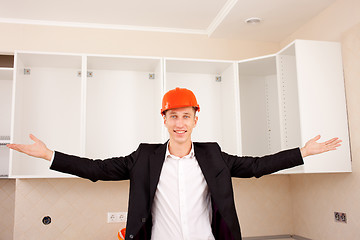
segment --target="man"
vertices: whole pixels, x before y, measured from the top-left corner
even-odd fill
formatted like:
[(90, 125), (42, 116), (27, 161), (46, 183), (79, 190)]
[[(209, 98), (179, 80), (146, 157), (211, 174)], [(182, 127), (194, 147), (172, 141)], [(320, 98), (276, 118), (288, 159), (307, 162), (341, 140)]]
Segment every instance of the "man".
[(130, 179), (130, 187), (126, 239), (181, 240), (179, 239), (204, 240), (216, 239), (225, 240), (236, 240), (241, 239), (240, 228), (235, 208), (231, 177), (258, 177), (284, 169), (303, 164), (303, 157), (336, 149), (340, 144), (341, 140), (334, 138), (323, 143), (316, 143), (320, 135), (307, 142), (303, 148), (297, 148), (262, 157), (243, 157), (233, 156), (223, 152), (217, 143), (199, 143), (191, 141), (191, 134), (198, 121), (196, 114), (200, 109), (194, 94), (189, 89), (177, 88), (166, 93), (163, 98), (161, 113), (169, 133), (169, 141), (163, 144), (141, 144), (131, 155), (103, 160), (92, 160), (49, 150), (44, 143), (31, 134), (30, 138), (36, 142), (31, 145), (9, 144), (8, 147), (35, 157), (43, 158), (52, 162), (50, 169), (72, 174), (95, 181), (100, 180), (121, 180)]

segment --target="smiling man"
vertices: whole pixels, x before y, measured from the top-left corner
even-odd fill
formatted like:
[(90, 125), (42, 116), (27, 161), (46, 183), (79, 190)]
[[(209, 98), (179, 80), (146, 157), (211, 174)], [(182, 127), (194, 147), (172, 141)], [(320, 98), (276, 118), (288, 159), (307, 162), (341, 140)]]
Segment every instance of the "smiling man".
[(258, 177), (288, 168), (303, 164), (303, 157), (336, 149), (340, 144), (341, 140), (334, 138), (322, 143), (318, 143), (320, 136), (315, 137), (307, 142), (304, 147), (287, 150), (275, 154), (262, 157), (241, 157), (228, 154), (222, 151), (217, 143), (206, 143), (192, 142), (191, 137), (192, 131), (198, 120), (196, 113), (201, 110), (192, 91), (182, 88), (176, 88), (166, 93), (163, 98), (161, 113), (169, 133), (169, 140), (163, 144), (140, 144), (138, 149), (127, 156), (101, 160), (94, 160), (70, 155), (48, 149), (44, 143), (31, 134), (30, 138), (36, 143), (30, 145), (16, 144), (9, 144), (8, 147), (35, 157), (42, 158), (51, 161), (50, 169), (72, 174), (95, 181), (100, 180), (130, 180), (129, 205), (125, 239), (158, 240), (241, 240), (241, 233), (235, 207), (231, 178), (236, 177), (243, 178)]

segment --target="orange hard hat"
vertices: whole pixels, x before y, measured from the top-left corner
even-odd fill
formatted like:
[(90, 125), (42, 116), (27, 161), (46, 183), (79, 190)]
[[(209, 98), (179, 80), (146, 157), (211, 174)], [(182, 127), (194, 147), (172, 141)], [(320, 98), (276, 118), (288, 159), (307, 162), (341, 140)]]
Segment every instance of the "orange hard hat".
[(167, 92), (164, 96), (162, 101), (162, 105), (161, 114), (163, 115), (166, 110), (177, 108), (186, 107), (193, 107), (197, 110), (195, 111), (200, 111), (200, 108), (198, 104), (195, 96), (193, 92), (192, 91), (185, 88), (178, 88), (178, 87), (174, 89)]

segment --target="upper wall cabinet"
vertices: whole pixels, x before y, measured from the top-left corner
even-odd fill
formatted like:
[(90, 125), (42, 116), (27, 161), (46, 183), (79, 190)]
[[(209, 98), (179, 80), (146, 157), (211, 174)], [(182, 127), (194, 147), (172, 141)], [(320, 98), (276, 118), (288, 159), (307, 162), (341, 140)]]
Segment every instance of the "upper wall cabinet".
[[(301, 172), (309, 173), (328, 172), (351, 172), (351, 160), (346, 103), (341, 50), (340, 43), (310, 41), (298, 40), (293, 44), (284, 49), (278, 56), (279, 77), (283, 101), (282, 106), (283, 112), (281, 117), (283, 141), (283, 147), (292, 147), (295, 143), (300, 142), (302, 146), (311, 138), (318, 134), (322, 136), (320, 142), (337, 136), (342, 140), (342, 146), (337, 150), (314, 156), (311, 156), (304, 159), (305, 163)], [(298, 108), (297, 112), (287, 117), (287, 111), (292, 108), (294, 109)], [(295, 126), (300, 126), (297, 131)], [(285, 93), (289, 88), (289, 94)]]
[(229, 153), (236, 154), (240, 152), (238, 148), (239, 144), (239, 140), (238, 133), (240, 129), (237, 106), (238, 102), (237, 81), (237, 67), (234, 62), (226, 61), (222, 61), (182, 59), (165, 59), (165, 92), (176, 87), (184, 87), (192, 90), (196, 96), (200, 106), (199, 119), (198, 123), (193, 132), (192, 137), (193, 141), (214, 141), (219, 143), (223, 150)]
[[(67, 152), (71, 154), (81, 154), (81, 116), (82, 110), (81, 85), (82, 81), (78, 73), (82, 68), (82, 57), (78, 55), (52, 54), (44, 54), (20, 52), (16, 54), (15, 66), (16, 70), (15, 77), (15, 99), (14, 104), (12, 142), (19, 143), (29, 144), (33, 143), (29, 137), (30, 132), (46, 143), (49, 148)], [(14, 177), (43, 177), (56, 176), (61, 177), (66, 175), (53, 171), (49, 170), (49, 162), (37, 159), (15, 151), (11, 151), (12, 153), (10, 169), (10, 175)]]
[(241, 142), (241, 155), (252, 156), (260, 156), (276, 152), (281, 150), (280, 124), (279, 119), (279, 97), (277, 76), (276, 67), (276, 55), (263, 57), (249, 60), (240, 61), (239, 66), (239, 88), (240, 98)]
[(7, 55), (0, 55), (0, 178), (4, 177), (8, 177), (9, 173), (9, 156), (10, 152), (6, 145), (11, 141), (10, 137), (11, 127), (11, 111), (12, 103), (13, 81), (13, 56)]
[(351, 162), (344, 84), (341, 51), (339, 43), (297, 40), (275, 55), (239, 62), (239, 85), (240, 97), (242, 150), (244, 155), (263, 155), (290, 148), (304, 146), (307, 141), (319, 134), (322, 136), (320, 142), (335, 137), (342, 139), (342, 146), (337, 150), (318, 155), (305, 157), (305, 165), (281, 172), (285, 173), (351, 172)]
[(156, 143), (162, 142), (162, 121), (160, 113), (162, 93), (163, 74), (161, 58), (138, 58), (107, 56), (87, 56), (87, 63), (86, 100), (85, 137), (85, 156), (92, 158), (104, 158), (118, 156), (123, 156), (129, 154), (136, 149), (141, 142)]
[(162, 96), (166, 91), (179, 87), (189, 88), (195, 93), (200, 106), (199, 119), (192, 136), (193, 141), (214, 141), (219, 143), (223, 151), (232, 154), (258, 156), (274, 153), (286, 149), (304, 146), (307, 141), (320, 133), (321, 137), (320, 142), (335, 137), (342, 138), (342, 146), (337, 150), (314, 156), (306, 157), (304, 165), (281, 172), (288, 173), (351, 172), (351, 163), (341, 51), (339, 43), (297, 40), (276, 54), (240, 61), (186, 59), (77, 54), (23, 52), (15, 52), (15, 67), (0, 67), (0, 175), (14, 177), (71, 177), (65, 174), (49, 170), (49, 163), (14, 151), (9, 151), (4, 145), (9, 142), (30, 144), (29, 134), (31, 133), (45, 142), (50, 149), (95, 159), (101, 159), (130, 154), (142, 142), (157, 143), (166, 141), (169, 137), (160, 113)]
[[(45, 142), (48, 148), (66, 153), (93, 158), (105, 158), (129, 154), (136, 149), (140, 142), (162, 142), (162, 121), (160, 113), (163, 80), (162, 59), (113, 56), (60, 54), (25, 52), (17, 52), (16, 57), (15, 91), (14, 112), (14, 124), (12, 142), (30, 144), (29, 134), (31, 133)], [(10, 177), (70, 177), (68, 175), (49, 170), (49, 163), (11, 150)]]

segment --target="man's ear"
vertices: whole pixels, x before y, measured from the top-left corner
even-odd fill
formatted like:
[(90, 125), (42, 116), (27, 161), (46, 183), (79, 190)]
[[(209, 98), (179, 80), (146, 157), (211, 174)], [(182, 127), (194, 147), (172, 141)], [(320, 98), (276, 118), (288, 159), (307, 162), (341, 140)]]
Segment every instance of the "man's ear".
[(195, 125), (194, 128), (197, 124), (198, 120), (198, 116), (195, 116), (194, 122), (195, 120)]
[(163, 115), (164, 124), (166, 124), (166, 117), (167, 116)]

